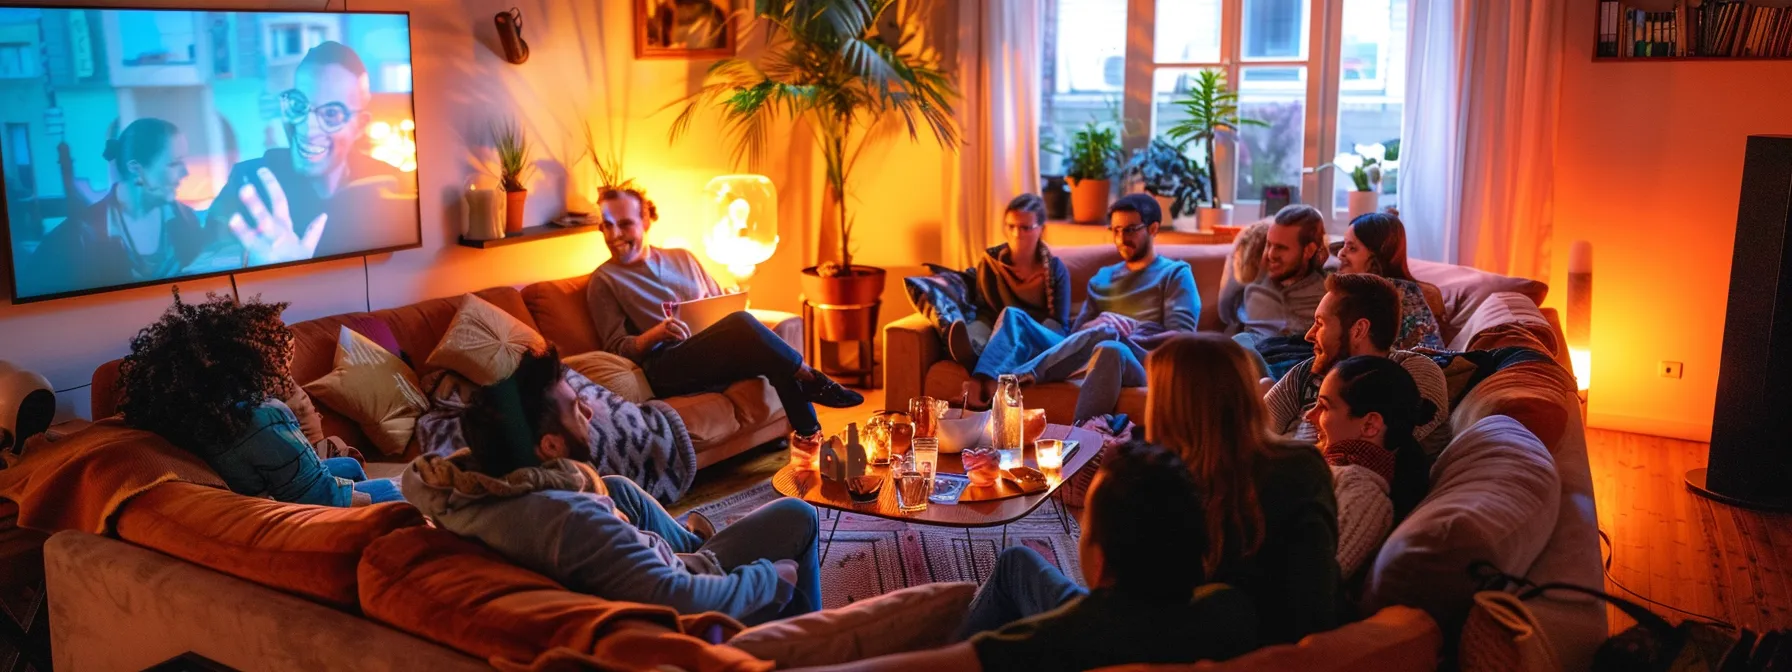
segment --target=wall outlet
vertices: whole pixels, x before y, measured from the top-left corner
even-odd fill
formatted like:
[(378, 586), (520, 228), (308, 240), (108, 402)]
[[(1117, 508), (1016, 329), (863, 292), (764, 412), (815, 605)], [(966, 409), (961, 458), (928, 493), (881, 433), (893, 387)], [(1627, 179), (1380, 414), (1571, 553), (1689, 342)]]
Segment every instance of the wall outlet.
[(1682, 379), (1684, 364), (1681, 362), (1664, 360), (1658, 363), (1658, 372), (1659, 376), (1665, 378), (1678, 379)]

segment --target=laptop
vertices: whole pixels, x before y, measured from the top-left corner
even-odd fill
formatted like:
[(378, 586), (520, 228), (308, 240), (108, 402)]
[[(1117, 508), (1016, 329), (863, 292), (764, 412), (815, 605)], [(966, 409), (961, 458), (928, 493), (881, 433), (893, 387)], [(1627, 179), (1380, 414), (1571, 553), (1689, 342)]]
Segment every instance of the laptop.
[(748, 307), (748, 294), (744, 292), (729, 294), (725, 294), (679, 303), (668, 303), (664, 307), (668, 316), (679, 318), (689, 326), (691, 335), (697, 335), (733, 313), (746, 311)]

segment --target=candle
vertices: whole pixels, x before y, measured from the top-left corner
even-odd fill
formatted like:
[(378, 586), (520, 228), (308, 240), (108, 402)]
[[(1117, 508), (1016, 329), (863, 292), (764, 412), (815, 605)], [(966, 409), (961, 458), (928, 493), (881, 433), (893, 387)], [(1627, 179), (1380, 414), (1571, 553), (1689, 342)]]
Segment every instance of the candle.
[(1062, 469), (1062, 451), (1063, 445), (1062, 441), (1053, 439), (1040, 439), (1035, 442), (1035, 452), (1037, 465), (1041, 471), (1050, 474), (1056, 474)]
[(490, 240), (504, 237), (503, 221), (504, 217), (502, 210), (504, 199), (500, 197), (495, 189), (471, 186), (464, 196), (464, 223), (463, 234), (470, 240)]

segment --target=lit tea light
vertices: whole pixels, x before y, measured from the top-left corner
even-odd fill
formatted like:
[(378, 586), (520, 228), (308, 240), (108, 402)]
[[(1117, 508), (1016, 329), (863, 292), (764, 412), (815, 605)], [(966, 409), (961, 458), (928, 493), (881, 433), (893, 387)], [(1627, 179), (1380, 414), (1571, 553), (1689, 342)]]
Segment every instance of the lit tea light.
[(1056, 474), (1061, 470), (1063, 455), (1063, 441), (1054, 439), (1040, 439), (1035, 442), (1035, 454), (1037, 464), (1040, 470), (1049, 474)]

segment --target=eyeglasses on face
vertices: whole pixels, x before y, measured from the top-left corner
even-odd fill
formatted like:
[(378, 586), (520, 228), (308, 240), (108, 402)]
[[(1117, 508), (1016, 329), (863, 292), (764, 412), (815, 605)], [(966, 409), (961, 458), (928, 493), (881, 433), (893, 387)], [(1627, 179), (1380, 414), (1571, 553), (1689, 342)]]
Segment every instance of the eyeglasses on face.
[(1010, 223), (1004, 223), (1005, 230), (1016, 232), (1030, 232), (1042, 229), (1044, 225), (1039, 223), (1023, 226)]
[(1111, 234), (1117, 237), (1131, 236), (1145, 230), (1149, 225), (1141, 223), (1120, 227), (1108, 227)]
[(313, 107), (307, 96), (294, 89), (281, 93), (280, 98), (281, 112), (286, 123), (297, 125), (305, 122), (307, 117), (315, 115), (321, 127), (328, 132), (336, 132), (350, 123), (363, 110), (354, 110), (341, 103), (329, 103)]

